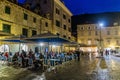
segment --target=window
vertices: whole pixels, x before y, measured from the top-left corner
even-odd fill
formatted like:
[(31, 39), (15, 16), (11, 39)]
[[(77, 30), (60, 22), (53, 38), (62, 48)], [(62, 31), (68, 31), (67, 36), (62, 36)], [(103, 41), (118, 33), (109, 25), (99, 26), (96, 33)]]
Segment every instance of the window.
[(28, 34), (28, 29), (23, 28), (22, 31), (22, 35), (26, 36), (27, 38)]
[(118, 35), (118, 31), (116, 29), (115, 34), (116, 35)]
[(64, 38), (66, 38), (66, 35), (63, 35)]
[(65, 24), (64, 26), (64, 30), (66, 30), (67, 29)]
[(68, 20), (69, 24), (71, 21), (69, 18)]
[(96, 27), (95, 25), (95, 29), (98, 29), (97, 25)]
[(71, 39), (71, 37), (68, 37), (68, 39)]
[(110, 35), (110, 31), (107, 31), (107, 35)]
[(32, 30), (32, 36), (36, 35), (38, 33), (34, 30)]
[(56, 14), (60, 14), (59, 8), (58, 10), (56, 7)]
[(68, 31), (71, 32), (71, 28), (68, 28)]
[(36, 22), (36, 18), (34, 16), (33, 21), (35, 24)]
[(25, 12), (24, 14), (24, 20), (27, 20), (28, 18), (28, 16)]
[(9, 6), (5, 6), (5, 12), (6, 14), (10, 14), (11, 12), (11, 10)]
[(88, 30), (92, 29), (90, 28), (92, 27), (88, 27)]
[(11, 33), (11, 25), (5, 24), (3, 24), (3, 32)]
[(56, 20), (56, 26), (60, 27), (60, 21)]
[(95, 31), (95, 35), (97, 36), (98, 35), (98, 31)]
[(48, 27), (48, 23), (46, 22), (45, 21), (45, 26)]
[(57, 36), (61, 36), (59, 35), (61, 34), (57, 33), (56, 32)]
[(83, 26), (82, 28), (81, 26), (80, 30), (84, 30)]
[(66, 19), (66, 15), (64, 14), (63, 13), (63, 18)]

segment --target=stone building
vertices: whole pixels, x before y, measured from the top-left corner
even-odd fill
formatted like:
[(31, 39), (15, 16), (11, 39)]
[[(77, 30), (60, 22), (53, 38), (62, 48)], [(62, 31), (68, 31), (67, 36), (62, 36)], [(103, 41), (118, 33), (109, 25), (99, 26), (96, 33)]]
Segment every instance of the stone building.
[[(51, 30), (52, 28), (52, 33), (64, 38), (69, 40), (72, 41), (76, 41), (76, 38), (75, 37), (71, 35), (71, 18), (72, 14), (69, 10), (61, 0), (26, 0), (24, 4), (23, 5), (24, 7), (44, 17), (51, 20), (52, 22), (52, 26)], [(69, 50), (69, 45), (65, 45), (67, 46), (68, 46), (67, 50), (68, 49)]]
[[(41, 6), (45, 6), (51, 9), (48, 9), (44, 7), (40, 7), (41, 5), (42, 3), (40, 2), (45, 0), (30, 0), (26, 1), (24, 4), (20, 4), (16, 1), (18, 0), (0, 0), (0, 31), (8, 34), (11, 35), (20, 37), (21, 35), (27, 38), (29, 38), (35, 35), (50, 32), (54, 34), (62, 37), (66, 39), (72, 40), (76, 40), (75, 39), (72, 35), (71, 37), (71, 18), (72, 14), (71, 13), (65, 6), (65, 5), (58, 0), (59, 1), (55, 0), (54, 3), (54, 5), (58, 5), (57, 6), (53, 8), (53, 2), (52, 1), (54, 0), (50, 0), (52, 3), (48, 3), (51, 4), (51, 8), (50, 6), (48, 7), (48, 5), (43, 5)], [(39, 47), (38, 43), (37, 44), (38, 46), (37, 46), (33, 44), (17, 44), (13, 42), (7, 42), (1, 41), (1, 46), (2, 46), (0, 49), (3, 49), (4, 46), (4, 50), (2, 50), (2, 52), (9, 51), (15, 52), (19, 51), (23, 49), (25, 49), (25, 51), (28, 51), (30, 47), (31, 48)], [(46, 9), (44, 11), (48, 11), (49, 12), (53, 12), (51, 13), (53, 14), (49, 15), (45, 13), (40, 13), (44, 10), (42, 9)], [(7, 39), (12, 37), (10, 36), (6, 35), (8, 36), (1, 36), (0, 38), (3, 39)], [(8, 49), (5, 49), (5, 45), (6, 47), (12, 47)], [(58, 48), (59, 50), (61, 46), (59, 46)], [(49, 2), (49, 0), (46, 0), (47, 1)], [(59, 8), (60, 10), (56, 9)], [(49, 16), (53, 15), (52, 17)], [(53, 11), (56, 10), (56, 12)], [(65, 46), (64, 44), (63, 47)], [(46, 3), (45, 1), (44, 3)], [(2, 45), (3, 43), (4, 45)], [(46, 48), (45, 46), (44, 48)], [(31, 2), (33, 3), (30, 3)]]
[[(51, 20), (50, 20), (46, 18), (42, 17), (39, 15), (18, 5), (17, 2), (15, 5), (14, 1), (12, 2), (13, 1), (4, 0), (0, 0), (0, 31), (6, 33), (11, 34), (15, 36), (20, 36), (22, 35), (26, 37), (27, 38), (31, 37), (31, 36), (43, 33), (47, 31), (47, 32), (49, 31), (50, 32), (52, 31), (51, 26)], [(16, 44), (16, 46), (13, 46), (14, 44), (11, 43), (7, 45), (11, 46), (12, 46), (12, 47), (11, 51), (19, 51), (18, 48), (19, 50), (18, 46), (19, 48), (19, 44)], [(6, 38), (4, 39), (9, 38), (12, 36), (2, 36), (0, 37), (1, 39)], [(7, 44), (7, 42), (1, 42), (1, 44)], [(18, 50), (15, 50), (16, 49)]]
[(103, 49), (108, 49), (117, 50), (118, 52), (120, 45), (120, 34), (119, 29), (120, 31), (120, 26), (116, 23), (115, 22), (113, 26), (103, 26), (101, 27), (100, 25), (96, 24), (89, 24), (77, 25), (77, 39), (78, 43), (80, 43), (82, 48), (83, 46), (85, 50), (85, 47), (87, 51), (96, 51), (101, 47)]
[(67, 39), (71, 39), (74, 40), (76, 39), (72, 36), (71, 35), (71, 18), (72, 14), (69, 10), (64, 4), (65, 3), (61, 2), (61, 0), (26, 0), (26, 1), (23, 6), (30, 9), (31, 10), (35, 12), (39, 12), (37, 13), (40, 14), (40, 15), (49, 19), (52, 20), (52, 33), (56, 34)]
[(0, 3), (0, 11), (1, 9), (0, 16), (0, 24), (1, 22), (0, 27), (1, 25), (0, 30), (2, 31), (16, 35), (23, 35), (27, 37), (30, 37), (34, 35), (42, 33), (44, 31), (51, 31), (51, 20), (45, 18), (40, 16), (39, 15), (32, 12), (22, 7), (10, 2), (6, 0), (1, 1), (3, 0), (1, 0)]

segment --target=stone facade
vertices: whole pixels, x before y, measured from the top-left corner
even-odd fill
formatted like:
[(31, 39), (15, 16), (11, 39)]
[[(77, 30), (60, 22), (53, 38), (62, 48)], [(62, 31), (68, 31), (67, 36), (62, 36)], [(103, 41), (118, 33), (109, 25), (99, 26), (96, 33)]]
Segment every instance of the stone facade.
[[(50, 32), (54, 34), (56, 34), (64, 38), (71, 40), (75, 40), (76, 39), (72, 36), (71, 35), (71, 18), (72, 14), (65, 6), (65, 5), (58, 0), (46, 0), (47, 2), (47, 3), (43, 0), (26, 0), (26, 3), (19, 5), (16, 0), (0, 0), (0, 31), (6, 32), (15, 35), (13, 36), (18, 36), (23, 35), (28, 38), (34, 35), (38, 34), (47, 33), (45, 32)], [(22, 43), (22, 48), (20, 43), (10, 43), (2, 42), (1, 45), (6, 44), (10, 47), (12, 47), (13, 48), (9, 50), (14, 53), (20, 50), (21, 50), (24, 45)], [(37, 43), (38, 44), (25, 44), (28, 46), (24, 49), (27, 51), (31, 48), (32, 48), (34, 52), (34, 48), (36, 47), (39, 47), (41, 46)], [(53, 49), (56, 51), (56, 50), (60, 51), (60, 47), (62, 46), (58, 46), (57, 49)], [(7, 38), (9, 37), (5, 37), (3, 38)], [(65, 46), (64, 44), (63, 47)], [(45, 4), (43, 4), (44, 2)], [(45, 46), (44, 48), (46, 48)]]
[[(52, 20), (52, 33), (56, 34), (67, 39), (75, 40), (74, 39), (72, 35), (71, 37), (71, 18), (72, 14), (67, 8), (64, 4), (65, 3), (63, 3), (59, 0), (33, 0), (29, 1), (31, 0), (26, 0), (26, 3), (24, 3), (24, 6), (29, 6), (27, 5), (31, 6), (30, 9), (31, 10), (35, 12), (36, 8), (39, 9), (36, 11), (40, 12), (37, 14), (41, 14), (40, 15), (49, 19)], [(32, 6), (37, 7), (33, 9)]]
[[(16, 3), (16, 4), (11, 1), (5, 0), (0, 0), (0, 31), (6, 32), (7, 33), (15, 35), (13, 36), (18, 36), (23, 35), (28, 38), (29, 37), (30, 37), (37, 34), (41, 34), (46, 32), (50, 32), (52, 31), (51, 20), (48, 19), (43, 17), (20, 6)], [(20, 43), (16, 43), (12, 42), (14, 43), (8, 42), (1, 42), (0, 45), (2, 46), (7, 45), (9, 46), (9, 50), (6, 51), (12, 51), (10, 52), (14, 53), (18, 51), (22, 49), (21, 45)], [(34, 47), (39, 44), (32, 44), (32, 47), (30, 48), (33, 48), (34, 51), (34, 49), (33, 46)], [(9, 36), (2, 37), (2, 35), (0, 38), (8, 38), (12, 36), (7, 37)], [(27, 46), (31, 46), (30, 44), (26, 44)], [(27, 48), (25, 49), (27, 50), (29, 49), (29, 47)], [(19, 48), (20, 46), (20, 49)]]
[(99, 46), (100, 44), (100, 39), (101, 41), (101, 45), (104, 49), (105, 48), (115, 49), (120, 47), (120, 34), (119, 29), (120, 31), (120, 26), (116, 25), (112, 26), (107, 26), (107, 27), (105, 26), (101, 27), (97, 24), (85, 24), (81, 25), (78, 25), (77, 28), (77, 35), (78, 33), (77, 37), (77, 41), (81, 44), (85, 44), (89, 46), (89, 45), (92, 46)]
[[(8, 1), (6, 0), (1, 0), (0, 3), (0, 10), (1, 8), (0, 15), (0, 24), (1, 22), (0, 26), (0, 30), (4, 31), (3, 30), (3, 24), (10, 25), (10, 31), (11, 29), (10, 33), (16, 35), (24, 35), (23, 33), (23, 28), (27, 30), (26, 33), (27, 35), (24, 36), (28, 37), (31, 37), (33, 35), (32, 31), (35, 31), (34, 35), (35, 34), (39, 34), (45, 31), (50, 31), (51, 33), (51, 20), (44, 18), (24, 8)], [(10, 11), (10, 13), (7, 13), (5, 12), (7, 8), (8, 11)], [(26, 18), (28, 19), (23, 19)]]

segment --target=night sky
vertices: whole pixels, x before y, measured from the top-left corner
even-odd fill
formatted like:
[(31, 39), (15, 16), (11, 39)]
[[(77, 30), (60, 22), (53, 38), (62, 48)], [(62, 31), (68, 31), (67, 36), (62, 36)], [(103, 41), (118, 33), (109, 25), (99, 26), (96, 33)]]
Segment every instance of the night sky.
[(79, 14), (92, 13), (107, 12), (120, 11), (120, 0), (64, 0), (65, 3), (72, 12), (74, 14)]
[[(80, 14), (93, 13), (105, 12), (109, 12), (120, 11), (120, 0), (62, 0), (66, 3), (65, 4), (70, 10), (74, 15)], [(17, 0), (20, 2), (24, 2), (24, 0)]]
[(22, 3), (26, 0), (18, 0), (18, 2)]

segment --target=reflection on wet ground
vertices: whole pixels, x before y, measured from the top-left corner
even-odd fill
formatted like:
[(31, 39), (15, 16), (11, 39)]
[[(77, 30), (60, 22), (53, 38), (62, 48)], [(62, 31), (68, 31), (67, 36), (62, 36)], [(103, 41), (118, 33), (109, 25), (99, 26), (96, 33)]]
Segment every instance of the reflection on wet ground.
[(89, 57), (81, 57), (81, 59), (78, 63), (78, 61), (72, 61), (71, 65), (70, 63), (69, 63), (62, 65), (64, 66), (59, 67), (59, 69), (55, 72), (57, 73), (52, 72), (54, 73), (46, 73), (46, 76), (47, 80), (68, 80), (66, 79), (71, 80), (84, 80), (93, 79), (94, 75), (96, 75), (96, 71), (95, 70), (97, 66), (97, 64), (99, 60), (100, 59), (94, 58), (90, 59)]
[(61, 66), (61, 65), (56, 67), (55, 69), (49, 72), (50, 71), (44, 72), (46, 73), (41, 73), (41, 71), (34, 72), (26, 69), (24, 68), (14, 68), (9, 66), (5, 66), (1, 65), (0, 68), (0, 80), (119, 80), (120, 78), (120, 73), (119, 75), (120, 71), (119, 67), (120, 65), (120, 59), (119, 57), (111, 56), (106, 56), (103, 58), (98, 58), (86, 56), (82, 56), (80, 60), (81, 61), (73, 61), (65, 63)]

